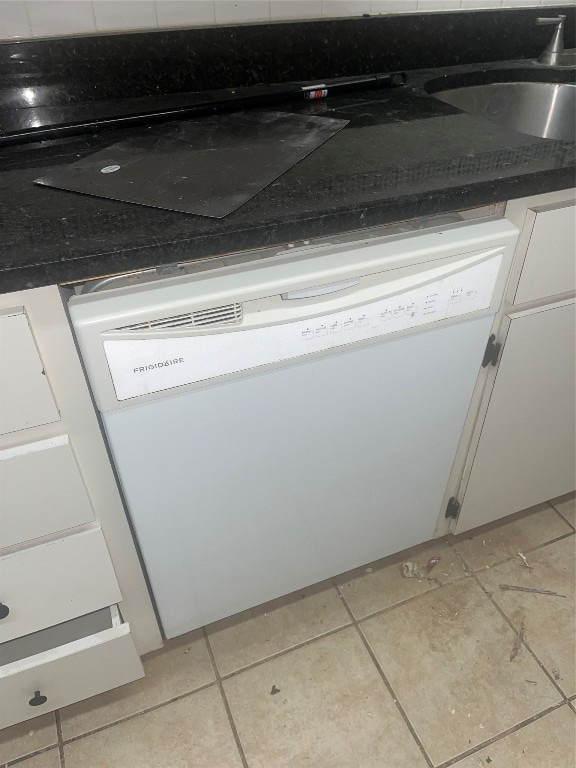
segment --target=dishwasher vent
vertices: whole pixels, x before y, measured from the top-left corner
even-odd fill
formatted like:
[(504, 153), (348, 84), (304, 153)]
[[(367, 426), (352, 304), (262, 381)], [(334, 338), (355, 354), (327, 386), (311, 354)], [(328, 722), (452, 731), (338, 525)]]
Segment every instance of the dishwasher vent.
[(124, 332), (148, 330), (161, 330), (178, 328), (199, 327), (218, 325), (227, 325), (242, 322), (242, 304), (235, 303), (184, 314), (142, 322), (116, 328), (115, 331)]

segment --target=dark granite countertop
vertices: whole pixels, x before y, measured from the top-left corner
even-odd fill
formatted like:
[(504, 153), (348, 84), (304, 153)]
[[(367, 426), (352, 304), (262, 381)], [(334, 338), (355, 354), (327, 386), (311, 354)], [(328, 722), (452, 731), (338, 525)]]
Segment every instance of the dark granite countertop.
[[(432, 97), (426, 91), (426, 83), (440, 77), (487, 70), (514, 69), (518, 79), (541, 79), (549, 74), (528, 62), (516, 61), (410, 72), (407, 87), (358, 92), (315, 102), (286, 105), (282, 109), (350, 120), (347, 127), (231, 215), (217, 219), (172, 212), (35, 186), (33, 181), (55, 167), (72, 162), (146, 128), (123, 128), (116, 131), (2, 148), (0, 152), (0, 292), (6, 292), (59, 283), (67, 283), (169, 263), (343, 232), (422, 216), (458, 210), (571, 187), (575, 179), (575, 142), (543, 139), (523, 134), (467, 114)], [(572, 81), (575, 73), (561, 70), (560, 79)]]

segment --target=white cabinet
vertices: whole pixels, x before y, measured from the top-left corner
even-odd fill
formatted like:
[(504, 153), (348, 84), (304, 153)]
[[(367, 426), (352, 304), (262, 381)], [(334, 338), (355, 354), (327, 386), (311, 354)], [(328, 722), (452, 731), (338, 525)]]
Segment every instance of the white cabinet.
[(163, 644), (138, 559), (58, 288), (53, 287), (0, 296), (0, 729), (134, 680), (144, 674), (139, 655)]
[(99, 526), (91, 529), (15, 551), (0, 557), (0, 602), (10, 611), (0, 622), (0, 650), (3, 643), (92, 612), (121, 601), (122, 597), (103, 535)]
[(123, 622), (116, 605), (111, 607), (21, 639), (0, 645), (0, 729), (67, 705), (143, 677), (143, 668), (131, 637), (129, 626)]
[(71, 447), (68, 434), (0, 450), (0, 547), (9, 547), (36, 538), (94, 521), (93, 509)]
[(15, 310), (0, 315), (0, 435), (57, 421), (60, 417), (26, 316), (23, 310)]
[(575, 427), (576, 423), (576, 389), (574, 373), (574, 351), (576, 344), (576, 318), (575, 305), (573, 301), (512, 314), (510, 324), (489, 405), (462, 505), (458, 528), (461, 532), (572, 491), (575, 483), (576, 465)]
[(573, 189), (510, 202), (505, 213), (521, 230), (497, 337), (502, 346), (496, 369), (488, 368), (482, 376), (476, 411), (471, 415), (472, 427), (464, 437), (462, 454), (467, 450), (466, 458), (457, 472), (452, 494), (461, 505), (454, 532), (460, 533), (573, 491), (576, 487), (576, 323), (574, 298), (576, 263), (576, 195)]
[(520, 304), (575, 290), (576, 258), (574, 247), (574, 234), (576, 230), (576, 208), (571, 201), (557, 205), (539, 206), (531, 207), (527, 212), (519, 248), (520, 257), (525, 246), (525, 257), (514, 303)]

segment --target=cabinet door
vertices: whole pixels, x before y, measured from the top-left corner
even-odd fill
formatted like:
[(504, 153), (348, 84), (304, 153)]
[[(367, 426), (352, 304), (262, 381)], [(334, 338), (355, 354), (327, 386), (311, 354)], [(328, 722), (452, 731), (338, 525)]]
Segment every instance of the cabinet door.
[(0, 435), (57, 421), (60, 416), (51, 392), (35, 342), (24, 311), (17, 311), (13, 313), (0, 315)]
[(528, 210), (520, 242), (520, 248), (524, 242), (526, 249), (526, 255), (514, 303), (519, 304), (568, 292), (574, 290), (576, 269), (575, 253), (576, 249), (576, 208), (573, 203), (566, 203), (557, 207), (541, 207)]
[(575, 406), (575, 305), (574, 300), (511, 315), (511, 322), (464, 497), (456, 530), (459, 533), (572, 491), (576, 487)]

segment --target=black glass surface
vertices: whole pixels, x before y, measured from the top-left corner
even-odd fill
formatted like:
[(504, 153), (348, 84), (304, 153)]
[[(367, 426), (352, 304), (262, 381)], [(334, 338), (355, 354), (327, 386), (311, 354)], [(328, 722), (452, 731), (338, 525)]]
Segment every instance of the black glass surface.
[(110, 146), (75, 163), (58, 167), (35, 181), (38, 184), (130, 203), (217, 218), (227, 216), (342, 129), (349, 120), (299, 114), (254, 110), (190, 120), (155, 127)]

